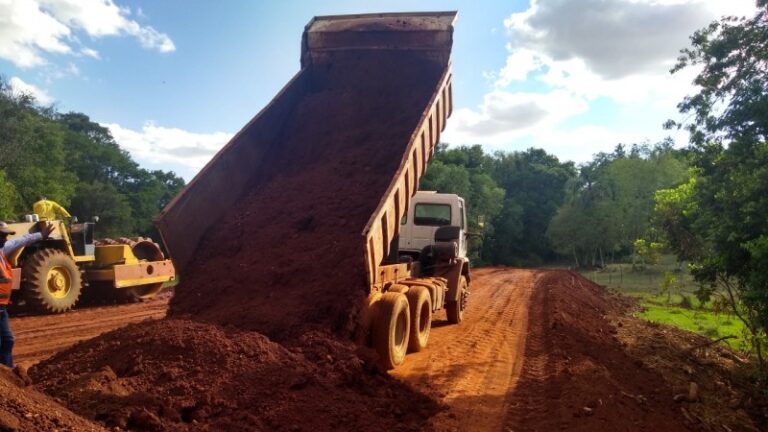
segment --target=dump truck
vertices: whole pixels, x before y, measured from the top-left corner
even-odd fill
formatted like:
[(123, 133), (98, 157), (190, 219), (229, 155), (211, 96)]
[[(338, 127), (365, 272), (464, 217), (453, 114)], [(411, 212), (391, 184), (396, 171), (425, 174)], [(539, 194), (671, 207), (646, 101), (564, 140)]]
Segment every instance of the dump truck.
[[(325, 79), (324, 71), (348, 58), (377, 60), (378, 56), (413, 56), (434, 66), (439, 75), (414, 84), (431, 97), (415, 111), (419, 113), (402, 121), (415, 125), (405, 142), (392, 144), (399, 164), (365, 225), (348, 228), (358, 232), (362, 252), (358, 262), (366, 279), (359, 282), (367, 288), (367, 295), (359, 323), (362, 329), (360, 342), (370, 344), (378, 354), (384, 367), (390, 369), (403, 363), (406, 353), (424, 349), (427, 344), (433, 313), (445, 308), (449, 322), (458, 323), (462, 321), (469, 293), (470, 267), (468, 259), (458, 252), (464, 231), (461, 226), (449, 224), (434, 229), (432, 241), (421, 248), (418, 259), (397, 253), (401, 219), (406, 215), (453, 108), (450, 57), (456, 12), (395, 13), (314, 17), (305, 27), (302, 38), (301, 69), (275, 97), (242, 129), (236, 134), (165, 208), (156, 220), (156, 226), (182, 281), (207, 233), (214, 229), (248, 191), (265, 187), (266, 174), (281, 148), (286, 119), (303, 100), (311, 98), (315, 87)], [(378, 104), (376, 97), (357, 100), (344, 100), (348, 104)], [(366, 124), (356, 124), (355, 128), (365, 128)], [(370, 117), (371, 124), (380, 120)]]
[[(15, 299), (22, 300), (33, 310), (40, 312), (61, 313), (73, 308), (81, 299), (84, 287), (88, 287), (87, 295), (102, 298), (111, 298), (117, 301), (149, 298), (159, 292), (164, 283), (175, 279), (175, 271), (172, 261), (167, 259), (158, 245), (147, 238), (122, 238), (118, 240), (94, 241), (94, 222), (72, 223), (68, 224), (60, 220), (49, 221), (55, 227), (48, 238), (28, 247), (18, 249), (7, 258), (13, 269), (12, 287)], [(29, 233), (40, 232), (41, 225), (49, 222), (28, 221), (8, 224), (16, 233), (10, 239)]]

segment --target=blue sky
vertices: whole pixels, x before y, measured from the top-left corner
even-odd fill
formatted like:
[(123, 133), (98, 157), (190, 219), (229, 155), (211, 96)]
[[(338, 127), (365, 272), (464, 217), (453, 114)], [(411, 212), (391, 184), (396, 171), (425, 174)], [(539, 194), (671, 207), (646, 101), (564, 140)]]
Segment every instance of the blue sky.
[[(587, 161), (596, 151), (609, 151), (617, 144), (659, 140), (669, 134), (660, 124), (676, 114), (675, 104), (691, 90), (692, 71), (670, 77), (668, 70), (691, 32), (723, 14), (746, 14), (753, 11), (754, 0), (615, 0), (471, 1), (230, 1), (220, 2), (93, 0), (0, 0), (0, 71), (17, 91), (34, 93), (43, 104), (53, 103), (62, 111), (79, 111), (111, 129), (116, 139), (143, 167), (173, 170), (188, 179), (298, 71), (301, 34), (306, 23), (315, 15), (397, 11), (459, 10), (453, 53), (455, 111), (442, 138), (452, 144), (483, 144), (487, 150), (515, 151), (538, 146), (564, 160)], [(687, 138), (681, 134), (673, 137), (682, 144)]]

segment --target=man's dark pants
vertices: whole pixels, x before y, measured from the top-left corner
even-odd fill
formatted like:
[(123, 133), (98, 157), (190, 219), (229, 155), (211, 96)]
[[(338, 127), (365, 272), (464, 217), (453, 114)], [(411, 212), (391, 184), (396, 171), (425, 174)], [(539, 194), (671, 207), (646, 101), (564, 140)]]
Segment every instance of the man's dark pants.
[(0, 363), (11, 368), (14, 368), (12, 353), (14, 342), (14, 338), (9, 325), (9, 316), (5, 305), (0, 305)]

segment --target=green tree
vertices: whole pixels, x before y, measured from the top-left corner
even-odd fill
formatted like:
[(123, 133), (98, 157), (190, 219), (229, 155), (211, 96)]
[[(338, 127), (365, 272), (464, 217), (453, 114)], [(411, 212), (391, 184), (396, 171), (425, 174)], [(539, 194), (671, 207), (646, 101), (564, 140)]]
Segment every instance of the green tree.
[(632, 145), (629, 149), (619, 144), (612, 153), (599, 153), (588, 163), (580, 166), (579, 173), (566, 187), (567, 199), (549, 226), (548, 235), (557, 251), (563, 255), (573, 257), (577, 266), (604, 265), (606, 256), (625, 256), (632, 253), (635, 240), (648, 237), (650, 241), (656, 241), (650, 222), (654, 205), (654, 196), (657, 190), (678, 184), (686, 178), (687, 164), (680, 152), (673, 149), (669, 141), (663, 141), (654, 145)]
[[(722, 290), (732, 309), (750, 331), (752, 343), (759, 360), (763, 364), (763, 346), (768, 325), (768, 186), (768, 34), (766, 0), (761, 0), (755, 16), (747, 18), (726, 17), (695, 33), (691, 38), (692, 47), (683, 51), (673, 72), (695, 65), (703, 67), (695, 81), (699, 92), (685, 98), (679, 106), (681, 113), (693, 116), (690, 123), (677, 125), (690, 131), (691, 151), (697, 176), (692, 188), (690, 202), (686, 199), (666, 199), (666, 203), (676, 205), (680, 210), (679, 215), (662, 217), (672, 227), (685, 230), (696, 239), (694, 248), (686, 249), (695, 261), (694, 275), (703, 285), (698, 295), (703, 297)], [(658, 206), (670, 210), (672, 205), (663, 206), (666, 197), (661, 195)], [(669, 238), (680, 238), (680, 233), (667, 229)]]
[(15, 214), (14, 209), (16, 205), (17, 194), (14, 186), (7, 180), (7, 176), (3, 170), (0, 170), (0, 220), (10, 220), (14, 218)]
[(39, 107), (31, 95), (17, 95), (11, 92), (8, 83), (0, 76), (0, 189), (0, 217), (14, 219), (29, 212), (37, 194), (43, 194), (69, 208), (71, 213), (85, 220), (97, 215), (101, 218), (98, 229), (99, 235), (126, 236), (151, 233), (154, 217), (184, 185), (184, 181), (172, 172), (150, 171), (140, 168), (127, 152), (120, 148), (106, 128), (90, 120), (87, 115), (80, 113), (59, 114), (53, 107)]
[(495, 228), (493, 239), (486, 249), (495, 264), (518, 265), (537, 265), (554, 258), (556, 254), (546, 234), (548, 225), (565, 199), (565, 186), (575, 175), (575, 169), (572, 162), (561, 162), (555, 157), (540, 149), (529, 149), (524, 152), (510, 153), (496, 153), (493, 168), (493, 177), (506, 193), (502, 211), (493, 224)]
[(81, 220), (92, 220), (96, 216), (100, 217), (97, 226), (98, 237), (119, 237), (131, 235), (134, 223), (130, 204), (128, 198), (119, 193), (111, 183), (95, 182), (89, 183), (82, 183), (78, 185), (77, 192), (71, 203), (69, 211), (74, 215), (78, 215)]

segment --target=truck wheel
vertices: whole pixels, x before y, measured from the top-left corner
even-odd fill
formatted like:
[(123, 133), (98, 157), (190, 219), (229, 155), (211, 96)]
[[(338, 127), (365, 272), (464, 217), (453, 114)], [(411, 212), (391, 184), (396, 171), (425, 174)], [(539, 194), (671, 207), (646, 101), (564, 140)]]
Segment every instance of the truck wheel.
[(383, 294), (380, 300), (375, 304), (376, 310), (374, 317), (372, 337), (373, 348), (378, 354), (381, 364), (387, 371), (403, 363), (408, 347), (410, 320), (408, 301), (404, 294), (391, 292)]
[(69, 310), (76, 304), (80, 296), (82, 288), (81, 274), (76, 264), (70, 256), (63, 252), (55, 249), (43, 249), (32, 254), (26, 261), (23, 268), (24, 276), (26, 280), (26, 300), (34, 309), (57, 313)]
[(446, 309), (448, 321), (453, 324), (458, 324), (462, 322), (464, 313), (466, 306), (466, 301), (468, 286), (465, 276), (461, 276), (459, 283), (459, 297), (458, 301), (448, 301), (446, 304)]
[(410, 352), (418, 352), (422, 350), (426, 347), (428, 342), (432, 319), (432, 306), (429, 292), (424, 286), (411, 286), (406, 295), (410, 309), (410, 324), (408, 348)]

